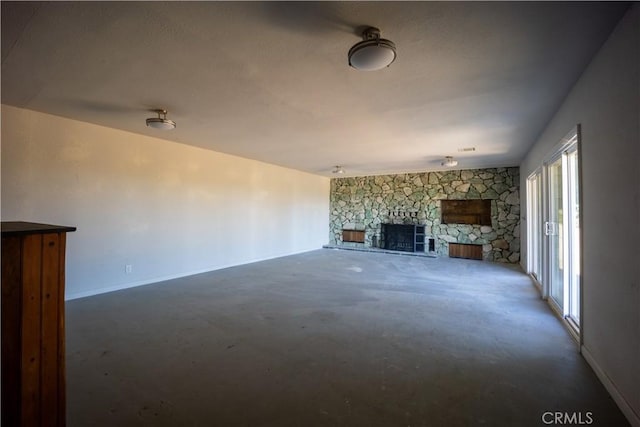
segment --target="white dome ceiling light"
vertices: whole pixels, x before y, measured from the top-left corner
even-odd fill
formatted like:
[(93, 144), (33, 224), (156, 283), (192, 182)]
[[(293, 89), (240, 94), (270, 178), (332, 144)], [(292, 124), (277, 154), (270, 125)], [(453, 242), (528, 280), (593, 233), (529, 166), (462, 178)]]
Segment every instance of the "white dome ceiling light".
[(152, 110), (158, 114), (158, 118), (146, 118), (146, 125), (153, 128), (163, 130), (171, 130), (176, 128), (176, 123), (173, 121), (166, 118), (167, 111), (163, 109)]
[(363, 41), (356, 44), (350, 49), (348, 53), (349, 65), (357, 70), (368, 71), (375, 71), (389, 66), (396, 58), (396, 48), (394, 43), (388, 40), (380, 38), (380, 31), (378, 28), (370, 27), (362, 32)]
[(446, 156), (444, 160), (442, 161), (441, 166), (449, 167), (453, 167), (457, 165), (458, 163), (457, 159), (456, 161), (452, 156)]
[(335, 166), (333, 171), (331, 172), (334, 174), (344, 174), (345, 172), (342, 166)]

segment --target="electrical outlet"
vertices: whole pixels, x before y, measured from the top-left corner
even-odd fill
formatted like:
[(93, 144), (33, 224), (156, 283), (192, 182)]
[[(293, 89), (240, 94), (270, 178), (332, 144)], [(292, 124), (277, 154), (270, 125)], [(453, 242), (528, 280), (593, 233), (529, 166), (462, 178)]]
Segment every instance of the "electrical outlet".
[(132, 266), (131, 264), (127, 264), (126, 266), (125, 264), (125, 273), (127, 274), (131, 274), (132, 272)]

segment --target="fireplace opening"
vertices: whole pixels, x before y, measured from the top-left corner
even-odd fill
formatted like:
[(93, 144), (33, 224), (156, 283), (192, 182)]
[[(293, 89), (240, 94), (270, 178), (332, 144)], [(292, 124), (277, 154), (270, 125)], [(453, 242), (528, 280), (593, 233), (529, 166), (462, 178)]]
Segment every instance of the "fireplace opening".
[(389, 250), (412, 252), (425, 252), (425, 225), (403, 224), (382, 224), (382, 230), (383, 248)]

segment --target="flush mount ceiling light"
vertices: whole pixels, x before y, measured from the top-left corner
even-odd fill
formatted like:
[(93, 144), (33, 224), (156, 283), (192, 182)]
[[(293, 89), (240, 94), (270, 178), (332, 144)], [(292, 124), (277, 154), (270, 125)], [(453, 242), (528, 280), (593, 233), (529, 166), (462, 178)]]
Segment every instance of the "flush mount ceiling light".
[(153, 128), (157, 129), (166, 130), (171, 130), (176, 128), (176, 123), (173, 121), (166, 118), (167, 111), (163, 109), (154, 110), (158, 115), (158, 117), (150, 118), (146, 118), (146, 125)]
[(335, 166), (333, 171), (331, 172), (334, 174), (344, 174), (345, 172), (342, 166)]
[(380, 31), (378, 28), (370, 27), (362, 32), (363, 41), (356, 44), (350, 49), (348, 53), (349, 65), (356, 69), (364, 71), (372, 71), (381, 69), (389, 66), (396, 58), (396, 48), (394, 43), (388, 40), (380, 38)]
[(456, 161), (452, 156), (446, 156), (444, 160), (442, 161), (441, 165), (447, 167), (453, 167), (457, 165), (458, 163), (457, 159)]

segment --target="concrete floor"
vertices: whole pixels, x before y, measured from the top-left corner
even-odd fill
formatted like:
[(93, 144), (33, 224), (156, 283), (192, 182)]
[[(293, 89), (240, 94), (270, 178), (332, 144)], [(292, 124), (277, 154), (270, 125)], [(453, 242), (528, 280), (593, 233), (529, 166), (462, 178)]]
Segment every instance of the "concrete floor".
[(67, 306), (68, 426), (83, 426), (529, 426), (542, 425), (544, 411), (581, 412), (583, 421), (590, 411), (595, 426), (624, 426), (628, 423), (577, 350), (576, 345), (519, 267), (478, 261), (443, 258), (423, 258), (325, 249), (72, 301)]

